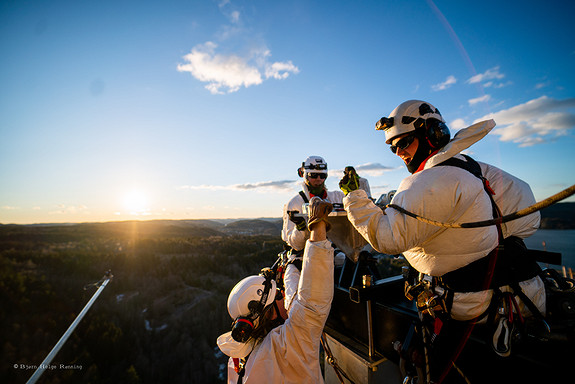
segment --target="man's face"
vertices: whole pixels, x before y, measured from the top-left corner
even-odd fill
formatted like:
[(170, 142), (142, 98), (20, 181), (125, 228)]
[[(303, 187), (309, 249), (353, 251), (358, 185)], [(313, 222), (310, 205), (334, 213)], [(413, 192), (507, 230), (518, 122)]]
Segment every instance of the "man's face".
[(322, 185), (325, 181), (326, 180), (325, 178), (321, 178), (321, 176), (323, 176), (327, 177), (327, 174), (323, 173), (315, 172), (310, 172), (306, 174), (306, 178), (308, 182), (308, 184), (312, 186), (313, 187), (318, 187)]
[(391, 143), (392, 151), (394, 148), (396, 149), (395, 154), (403, 160), (406, 165), (409, 164), (415, 155), (419, 144), (418, 138), (411, 132), (406, 134), (399, 136), (393, 139)]

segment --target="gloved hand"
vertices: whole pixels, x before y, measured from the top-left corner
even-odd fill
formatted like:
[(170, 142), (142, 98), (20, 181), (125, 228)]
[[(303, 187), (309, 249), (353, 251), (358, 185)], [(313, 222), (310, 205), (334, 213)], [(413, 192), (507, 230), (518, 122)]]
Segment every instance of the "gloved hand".
[(331, 225), (327, 222), (327, 218), (329, 214), (333, 209), (333, 205), (327, 201), (315, 196), (310, 200), (309, 207), (309, 211), (308, 228), (312, 228), (313, 225), (323, 220), (326, 222), (326, 231), (329, 231)]
[(302, 231), (306, 229), (307, 225), (304, 217), (302, 216), (295, 216), (300, 212), (296, 210), (292, 210), (294, 211), (290, 211), (286, 212), (288, 213), (289, 220), (293, 222), (296, 226), (297, 230)]
[(359, 187), (359, 177), (356, 173), (352, 172), (349, 172), (351, 173), (345, 175), (341, 180), (339, 183), (340, 188), (344, 193), (346, 195), (350, 192), (358, 189)]

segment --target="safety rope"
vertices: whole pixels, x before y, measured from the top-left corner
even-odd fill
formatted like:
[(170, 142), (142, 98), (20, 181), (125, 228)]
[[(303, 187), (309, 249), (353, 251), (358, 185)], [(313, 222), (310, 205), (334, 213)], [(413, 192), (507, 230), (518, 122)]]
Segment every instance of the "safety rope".
[(343, 377), (348, 380), (351, 384), (355, 384), (347, 375), (343, 370), (337, 363), (336, 359), (333, 355), (325, 337), (325, 332), (323, 332), (320, 340), (326, 354), (328, 358), (327, 360), (329, 364), (333, 367), (335, 372), (339, 379), (341, 384), (345, 384)]
[(421, 326), (421, 330), (423, 343), (424, 356), (425, 364), (425, 378), (421, 377), (424, 379), (424, 383), (427, 384), (431, 383), (431, 377), (429, 357), (429, 349), (428, 351), (429, 344), (427, 336), (427, 330), (423, 322), (423, 317), (422, 313), (418, 311)]
[(467, 384), (471, 384), (470, 380), (466, 377), (462, 371), (455, 363), (456, 362), (452, 362), (453, 367), (460, 375)]
[(483, 227), (505, 223), (528, 215), (551, 205), (575, 194), (575, 185), (572, 186), (542, 201), (528, 207), (505, 216), (483, 221), (466, 223), (444, 223), (426, 218), (411, 212), (395, 204), (388, 204), (386, 207), (392, 208), (406, 215), (428, 224), (448, 228), (472, 228)]

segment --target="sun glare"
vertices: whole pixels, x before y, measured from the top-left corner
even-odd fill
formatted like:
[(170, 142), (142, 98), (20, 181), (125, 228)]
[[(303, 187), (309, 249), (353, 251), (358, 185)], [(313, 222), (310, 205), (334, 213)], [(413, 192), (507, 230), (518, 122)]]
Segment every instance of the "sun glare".
[(143, 191), (139, 190), (133, 190), (128, 192), (124, 196), (123, 201), (123, 205), (125, 209), (129, 214), (134, 215), (144, 215), (149, 214), (150, 210), (148, 204), (149, 204), (147, 195)]

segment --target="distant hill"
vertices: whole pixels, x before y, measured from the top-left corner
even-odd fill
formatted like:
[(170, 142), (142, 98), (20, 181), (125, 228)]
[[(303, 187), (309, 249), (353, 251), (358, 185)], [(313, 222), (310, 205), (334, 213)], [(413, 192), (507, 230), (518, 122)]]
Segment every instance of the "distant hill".
[[(258, 218), (256, 219), (226, 219), (168, 220), (126, 221), (95, 223), (32, 224), (28, 225), (0, 224), (0, 230), (4, 235), (8, 232), (21, 237), (32, 233), (36, 236), (52, 236), (57, 234), (61, 236), (71, 236), (75, 238), (88, 235), (117, 233), (130, 234), (137, 233), (146, 235), (169, 236), (180, 237), (184, 236), (201, 237), (233, 235), (275, 235), (280, 236), (282, 227), (282, 218)], [(540, 211), (542, 219), (540, 229), (575, 229), (575, 202), (564, 202), (552, 205)]]
[(541, 210), (541, 224), (540, 228), (545, 229), (575, 229), (575, 202), (566, 202), (562, 203), (558, 203)]
[(240, 220), (232, 222), (226, 225), (223, 229), (224, 232), (228, 233), (250, 235), (280, 235), (282, 226), (282, 220), (278, 219), (271, 221), (256, 219), (251, 220)]
[(225, 225), (206, 220), (191, 221), (163, 220), (153, 220), (149, 221), (127, 221), (94, 223), (61, 224), (39, 225), (0, 225), (0, 235), (4, 237), (9, 236), (15, 240), (22, 240), (37, 241), (46, 240), (63, 242), (107, 236), (132, 237), (136, 235), (152, 237), (198, 237), (221, 236), (226, 235), (221, 230)]
[(280, 236), (282, 225), (282, 218), (263, 218), (262, 219), (208, 220), (166, 220), (128, 221), (88, 223), (38, 224), (28, 225), (0, 224), (0, 235), (7, 236), (20, 240), (40, 240), (46, 238), (58, 241), (73, 241), (82, 238), (90, 238), (113, 234), (125, 237), (136, 235), (154, 237), (202, 237), (236, 235), (263, 235)]

